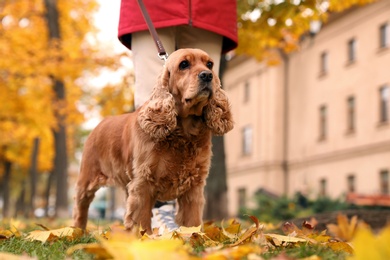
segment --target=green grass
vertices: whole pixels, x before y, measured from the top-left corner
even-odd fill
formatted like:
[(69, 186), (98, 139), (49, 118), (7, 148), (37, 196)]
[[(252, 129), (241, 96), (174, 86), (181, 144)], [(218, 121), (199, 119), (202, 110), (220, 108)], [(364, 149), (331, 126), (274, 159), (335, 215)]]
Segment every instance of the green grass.
[[(31, 241), (24, 239), (27, 233), (32, 230), (37, 230), (37, 226), (29, 222), (22, 222), (26, 224), (21, 233), (25, 234), (21, 237), (15, 237), (0, 240), (0, 252), (5, 252), (17, 255), (25, 255), (39, 260), (44, 259), (54, 260), (73, 259), (94, 259), (93, 256), (82, 250), (77, 250), (71, 256), (66, 255), (67, 250), (74, 245), (92, 243), (98, 242), (92, 234), (83, 236), (74, 240), (68, 240), (64, 238), (59, 239), (53, 242), (48, 242), (44, 243), (36, 241)], [(347, 253), (334, 251), (330, 248), (322, 245), (302, 244), (295, 244), (290, 246), (271, 249), (267, 252), (262, 253), (261, 257), (265, 259), (271, 259), (281, 254), (293, 259), (300, 259), (312, 256), (318, 256), (325, 260), (329, 259), (344, 260), (348, 255)], [(193, 244), (193, 254), (196, 256), (201, 257), (206, 248), (204, 244), (199, 243), (197, 244)], [(99, 228), (107, 228), (104, 223), (98, 223)], [(2, 229), (6, 229), (9, 228), (9, 224), (4, 224)], [(52, 226), (55, 226), (55, 223), (48, 223)], [(229, 246), (225, 242), (224, 246)], [(279, 233), (278, 230), (273, 233)]]
[[(92, 236), (84, 236), (80, 238), (73, 241), (69, 241), (64, 239), (55, 240), (57, 241), (50, 243), (44, 243), (36, 241), (30, 241), (20, 238), (15, 237), (8, 239), (0, 241), (0, 252), (5, 252), (14, 254), (19, 255), (26, 255), (40, 259), (66, 259), (66, 252), (69, 247), (79, 244), (90, 243), (97, 242)], [(78, 249), (71, 257), (73, 259), (93, 259), (92, 255), (86, 253)]]
[[(64, 239), (61, 239), (51, 243), (32, 242), (24, 239), (14, 237), (7, 240), (0, 241), (0, 252), (6, 252), (18, 255), (26, 255), (40, 259), (61, 260), (67, 258), (66, 252), (69, 247), (79, 244), (92, 243), (97, 241), (91, 236), (85, 236), (73, 241), (68, 241)], [(327, 247), (318, 245), (301, 245), (299, 246), (288, 247), (277, 249), (273, 249), (261, 255), (264, 259), (271, 259), (281, 254), (287, 255), (289, 257), (295, 259), (299, 259), (315, 255), (320, 257), (324, 260), (344, 260), (349, 254), (342, 252), (336, 252)], [(68, 259), (93, 259), (93, 256), (81, 250), (78, 250), (68, 257)], [(200, 256), (205, 247), (200, 246), (195, 248), (195, 253)]]
[(330, 248), (325, 246), (317, 245), (299, 245), (301, 246), (272, 250), (261, 255), (265, 259), (271, 259), (281, 254), (284, 254), (294, 259), (299, 259), (309, 257), (315, 255), (321, 257), (322, 260), (344, 260), (349, 254), (342, 252), (335, 252)]

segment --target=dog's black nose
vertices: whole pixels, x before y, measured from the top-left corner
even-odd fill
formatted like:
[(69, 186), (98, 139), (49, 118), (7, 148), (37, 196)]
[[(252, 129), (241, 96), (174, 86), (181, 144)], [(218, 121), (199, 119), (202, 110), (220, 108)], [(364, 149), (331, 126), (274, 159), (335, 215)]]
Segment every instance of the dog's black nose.
[(198, 76), (200, 80), (202, 80), (204, 82), (209, 82), (213, 79), (213, 75), (211, 71), (204, 71), (200, 72)]

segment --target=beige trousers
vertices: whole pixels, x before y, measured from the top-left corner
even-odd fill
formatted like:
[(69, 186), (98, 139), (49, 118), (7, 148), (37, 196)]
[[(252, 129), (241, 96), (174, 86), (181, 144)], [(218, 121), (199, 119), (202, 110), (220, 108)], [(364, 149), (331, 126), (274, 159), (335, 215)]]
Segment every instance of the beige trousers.
[[(143, 31), (132, 34), (132, 49), (134, 66), (135, 80), (135, 90), (134, 96), (135, 108), (137, 108), (145, 102), (149, 97), (160, 73), (164, 64), (164, 61), (160, 60), (154, 41), (149, 32), (150, 31)], [(188, 26), (179, 26), (175, 27), (157, 29), (158, 34), (168, 55), (174, 51), (181, 48), (198, 48), (203, 50), (208, 53), (214, 62), (213, 71), (218, 74), (219, 70), (220, 60), (222, 48), (222, 36), (208, 31)]]

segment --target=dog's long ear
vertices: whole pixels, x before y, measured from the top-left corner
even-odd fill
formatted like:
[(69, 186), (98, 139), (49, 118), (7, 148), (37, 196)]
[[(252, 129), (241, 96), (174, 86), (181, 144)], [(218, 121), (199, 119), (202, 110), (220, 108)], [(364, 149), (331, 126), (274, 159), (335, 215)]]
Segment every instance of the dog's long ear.
[(206, 107), (204, 116), (206, 121), (207, 126), (212, 130), (213, 134), (218, 135), (222, 135), (230, 131), (233, 127), (233, 123), (230, 106), (227, 96), (225, 92), (221, 87), (219, 79), (217, 79), (215, 84), (213, 96), (209, 103)]
[(158, 80), (158, 82), (154, 89), (150, 99), (142, 106), (139, 112), (138, 117), (138, 122), (141, 128), (153, 138), (159, 140), (163, 139), (173, 131), (177, 124), (177, 120), (176, 119), (177, 113), (174, 99), (168, 88), (170, 74), (167, 68), (164, 65), (163, 71)]

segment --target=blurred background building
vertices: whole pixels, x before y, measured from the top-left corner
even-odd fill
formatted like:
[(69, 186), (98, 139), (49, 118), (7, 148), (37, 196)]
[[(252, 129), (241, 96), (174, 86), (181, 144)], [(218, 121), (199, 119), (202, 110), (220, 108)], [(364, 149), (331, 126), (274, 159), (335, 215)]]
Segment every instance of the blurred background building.
[(350, 199), (354, 199), (354, 193), (363, 198), (389, 194), (390, 144), (390, 105), (389, 101), (390, 81), (390, 1), (384, 0), (332, 16), (319, 32), (313, 32), (303, 37), (299, 51), (288, 55), (281, 55), (281, 61), (279, 65), (271, 67), (252, 58), (237, 56), (230, 60), (222, 82), (231, 100), (235, 123), (235, 128), (225, 136), (228, 176), (229, 215), (235, 215), (258, 190), (278, 195), (292, 195), (298, 192), (312, 197), (325, 196), (336, 198), (346, 196)]

